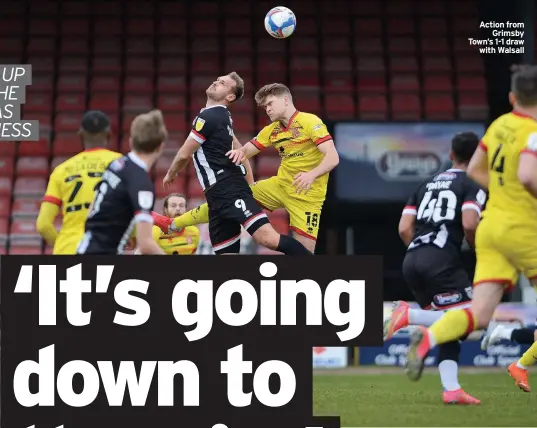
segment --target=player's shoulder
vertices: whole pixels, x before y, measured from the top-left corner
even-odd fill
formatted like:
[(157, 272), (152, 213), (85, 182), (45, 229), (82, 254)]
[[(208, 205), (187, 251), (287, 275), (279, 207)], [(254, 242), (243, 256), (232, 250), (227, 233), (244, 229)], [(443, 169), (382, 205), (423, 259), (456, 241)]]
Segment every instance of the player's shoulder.
[(231, 117), (231, 115), (229, 111), (226, 107), (222, 106), (215, 106), (207, 108), (201, 109), (195, 119), (215, 120), (219, 120)]
[(296, 120), (297, 120), (303, 124), (308, 124), (313, 126), (316, 125), (321, 124), (323, 123), (322, 119), (318, 116), (312, 113), (304, 112), (301, 111), (297, 113)]

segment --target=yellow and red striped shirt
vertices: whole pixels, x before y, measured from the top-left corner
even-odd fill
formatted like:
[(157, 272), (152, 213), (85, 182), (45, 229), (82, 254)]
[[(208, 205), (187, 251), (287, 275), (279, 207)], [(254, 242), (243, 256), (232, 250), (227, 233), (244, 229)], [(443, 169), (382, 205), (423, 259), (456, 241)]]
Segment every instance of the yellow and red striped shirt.
[[(251, 141), (260, 151), (272, 145), (277, 150), (281, 158), (281, 162), (277, 175), (281, 186), (289, 188), (296, 174), (300, 172), (308, 172), (318, 166), (323, 159), (325, 155), (316, 147), (324, 142), (332, 140), (326, 126), (320, 118), (313, 114), (296, 111), (290, 119), (287, 127), (282, 126), (281, 122), (274, 122), (262, 129), (258, 135)], [(308, 194), (317, 196), (326, 195), (329, 173), (316, 178)]]

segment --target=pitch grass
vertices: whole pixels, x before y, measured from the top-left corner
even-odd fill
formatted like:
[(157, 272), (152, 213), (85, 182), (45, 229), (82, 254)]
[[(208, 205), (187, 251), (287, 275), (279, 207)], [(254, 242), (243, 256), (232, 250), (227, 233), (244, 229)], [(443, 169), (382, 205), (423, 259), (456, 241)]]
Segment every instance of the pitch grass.
[[(502, 371), (501, 373), (472, 374), (461, 375), (461, 384), (467, 392), (482, 400), (480, 406), (464, 406), (444, 405), (441, 400), (441, 390), (438, 374), (425, 372), (420, 382), (412, 382), (403, 374), (382, 374), (314, 375), (314, 416), (340, 415), (342, 427), (386, 427), (390, 426), (409, 427), (427, 426), (434, 427), (537, 427), (537, 394), (523, 392), (515, 386), (510, 377)], [(536, 375), (532, 376), (537, 381)]]

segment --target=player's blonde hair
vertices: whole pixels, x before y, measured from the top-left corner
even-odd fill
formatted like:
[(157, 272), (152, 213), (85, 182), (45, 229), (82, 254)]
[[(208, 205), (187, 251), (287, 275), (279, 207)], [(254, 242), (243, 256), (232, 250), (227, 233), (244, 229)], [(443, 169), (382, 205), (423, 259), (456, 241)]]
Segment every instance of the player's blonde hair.
[(234, 93), (236, 97), (234, 101), (233, 102), (238, 100), (242, 98), (244, 94), (245, 89), (244, 80), (234, 71), (228, 74), (228, 75), (236, 84), (236, 85), (234, 89)]
[(155, 152), (168, 137), (168, 133), (164, 122), (163, 113), (159, 110), (151, 110), (153, 111), (136, 116), (132, 122), (130, 130), (130, 134), (132, 142), (132, 146), (135, 151), (146, 153), (150, 153)]
[(537, 106), (537, 66), (533, 65), (513, 65), (511, 68), (512, 73), (511, 86), (511, 92), (515, 95), (517, 103), (524, 107), (533, 107)]
[(273, 84), (268, 84), (259, 89), (255, 95), (255, 100), (258, 105), (263, 105), (265, 102), (267, 97), (272, 95), (278, 97), (283, 96), (287, 96), (292, 99), (291, 91), (287, 86), (281, 83), (271, 83)]

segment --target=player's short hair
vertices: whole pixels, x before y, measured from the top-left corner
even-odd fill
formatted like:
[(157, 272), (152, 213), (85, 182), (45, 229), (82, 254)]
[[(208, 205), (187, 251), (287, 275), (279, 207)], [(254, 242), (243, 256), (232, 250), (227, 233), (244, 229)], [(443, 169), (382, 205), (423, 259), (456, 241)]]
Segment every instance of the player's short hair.
[(182, 198), (185, 200), (185, 204), (189, 203), (188, 202), (188, 199), (186, 195), (179, 193), (172, 193), (168, 195), (167, 195), (163, 201), (163, 209), (167, 211), (169, 199), (173, 197), (177, 197)]
[(455, 158), (458, 162), (469, 163), (474, 153), (478, 146), (479, 142), (479, 137), (473, 132), (462, 132), (457, 134), (453, 137), (452, 142), (451, 149)]
[(234, 101), (236, 101), (242, 98), (244, 94), (245, 87), (244, 84), (244, 80), (234, 71), (228, 74), (228, 75), (236, 84), (233, 92), (236, 97)]
[(533, 65), (515, 65), (511, 67), (511, 71), (513, 72), (511, 80), (511, 91), (515, 96), (518, 104), (523, 107), (532, 107), (537, 105), (537, 66)]
[(255, 100), (258, 105), (263, 105), (267, 97), (272, 95), (278, 97), (286, 95), (291, 98), (291, 92), (289, 88), (285, 85), (281, 83), (273, 83), (264, 86), (258, 90), (255, 96)]
[(141, 114), (135, 117), (131, 124), (130, 130), (130, 134), (132, 141), (132, 146), (135, 151), (146, 153), (154, 153), (168, 137), (168, 133), (164, 122), (163, 113), (159, 110), (153, 110), (147, 113)]

